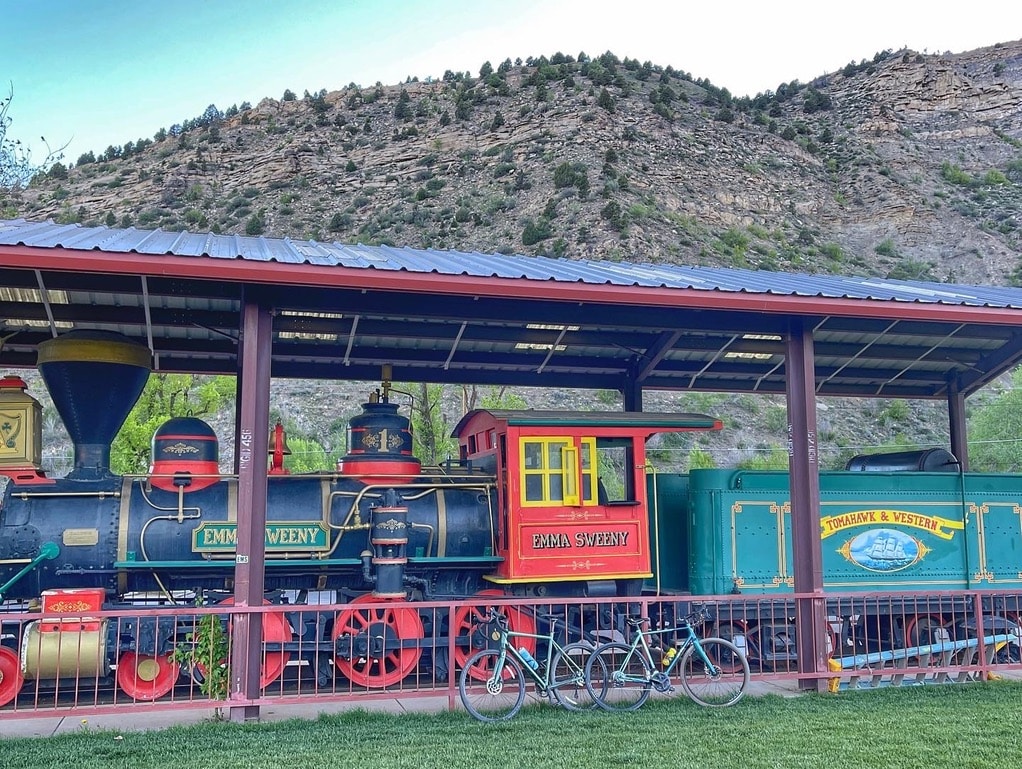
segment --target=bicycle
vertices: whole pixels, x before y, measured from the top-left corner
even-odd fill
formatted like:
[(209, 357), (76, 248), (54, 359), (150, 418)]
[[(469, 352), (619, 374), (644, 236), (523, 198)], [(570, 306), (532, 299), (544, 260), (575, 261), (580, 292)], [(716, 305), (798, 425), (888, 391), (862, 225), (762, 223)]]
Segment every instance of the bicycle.
[[(491, 645), (477, 652), (465, 662), (459, 677), (459, 695), (466, 710), (479, 721), (490, 722), (508, 720), (518, 713), (525, 700), (527, 683), (531, 678), (539, 695), (570, 710), (592, 710), (599, 705), (593, 694), (601, 694), (599, 685), (591, 687), (586, 681), (586, 672), (592, 664), (591, 655), (596, 645), (583, 641), (560, 645), (554, 637), (558, 617), (547, 616), (551, 630), (547, 635), (510, 630), (507, 617), (497, 607), (491, 607), (486, 622), (486, 639)], [(511, 640), (516, 638), (529, 638), (546, 643), (546, 658), (537, 661), (523, 646), (520, 650)], [(601, 662), (595, 665), (596, 675), (601, 676)]]
[[(725, 707), (735, 704), (742, 696), (750, 680), (750, 668), (745, 654), (732, 642), (722, 638), (699, 638), (695, 630), (710, 617), (704, 609), (687, 616), (674, 626), (644, 631), (643, 626), (650, 621), (645, 617), (627, 617), (626, 621), (634, 631), (632, 643), (608, 642), (600, 645), (592, 654), (586, 667), (586, 678), (590, 694), (600, 707), (609, 711), (636, 710), (648, 699), (653, 689), (664, 693), (674, 691), (670, 676), (677, 669), (682, 689), (694, 702), (706, 707)], [(653, 650), (648, 639), (675, 634), (680, 634), (674, 645), (666, 650), (659, 669), (654, 661)]]

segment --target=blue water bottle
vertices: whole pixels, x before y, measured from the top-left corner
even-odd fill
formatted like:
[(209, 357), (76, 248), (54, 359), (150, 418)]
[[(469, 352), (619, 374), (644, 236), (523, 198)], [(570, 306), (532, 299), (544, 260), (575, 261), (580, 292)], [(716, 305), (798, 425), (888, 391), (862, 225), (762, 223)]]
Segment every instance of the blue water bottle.
[(538, 661), (537, 661), (525, 647), (519, 647), (518, 651), (523, 660), (534, 670), (538, 669), (539, 665)]

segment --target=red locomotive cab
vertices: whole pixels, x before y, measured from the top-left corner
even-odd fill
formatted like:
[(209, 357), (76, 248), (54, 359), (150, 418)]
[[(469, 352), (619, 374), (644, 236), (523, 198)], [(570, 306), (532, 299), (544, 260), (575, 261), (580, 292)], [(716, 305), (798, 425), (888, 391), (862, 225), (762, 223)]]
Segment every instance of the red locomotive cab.
[(192, 417), (175, 417), (162, 424), (153, 435), (152, 443), (151, 484), (157, 488), (168, 491), (176, 491), (180, 488), (187, 492), (203, 489), (219, 481), (218, 440), (212, 428), (203, 420)]
[(720, 429), (721, 423), (713, 418), (691, 414), (647, 414), (608, 412), (493, 411), (476, 411), (466, 415), (456, 430), (464, 458), (482, 465), (494, 462), (499, 480), (498, 554), (503, 558), (496, 572), (485, 578), (502, 585), (563, 581), (586, 582), (585, 593), (591, 595), (638, 591), (642, 580), (652, 576), (645, 481), (645, 440), (656, 432)]

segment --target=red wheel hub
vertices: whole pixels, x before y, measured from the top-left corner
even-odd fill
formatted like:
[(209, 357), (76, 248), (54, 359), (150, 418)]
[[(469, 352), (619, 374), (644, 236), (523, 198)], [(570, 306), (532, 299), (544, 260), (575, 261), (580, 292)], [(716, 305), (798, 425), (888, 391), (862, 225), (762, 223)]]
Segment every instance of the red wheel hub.
[(130, 697), (137, 700), (152, 701), (170, 692), (180, 673), (180, 664), (170, 661), (170, 654), (155, 656), (127, 652), (119, 657), (116, 674), (117, 684)]
[(365, 594), (352, 601), (352, 607), (339, 612), (331, 635), (337, 651), (334, 660), (339, 671), (353, 683), (369, 688), (382, 688), (399, 683), (417, 667), (422, 651), (418, 645), (408, 645), (404, 642), (424, 638), (424, 630), (420, 617), (414, 608), (389, 606), (387, 600)]

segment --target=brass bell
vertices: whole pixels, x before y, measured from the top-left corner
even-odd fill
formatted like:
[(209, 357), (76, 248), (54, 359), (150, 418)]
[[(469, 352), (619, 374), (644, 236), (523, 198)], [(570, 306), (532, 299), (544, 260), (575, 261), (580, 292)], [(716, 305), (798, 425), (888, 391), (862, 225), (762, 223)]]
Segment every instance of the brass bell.
[(279, 418), (274, 428), (270, 431), (268, 445), (268, 453), (272, 455), (279, 452), (282, 455), (289, 455), (292, 453), (287, 444), (286, 433)]
[(275, 426), (269, 433), (268, 452), (270, 459), (270, 465), (267, 471), (269, 475), (286, 475), (291, 472), (284, 468), (284, 456), (292, 453), (287, 444), (286, 435), (280, 420), (278, 419)]

